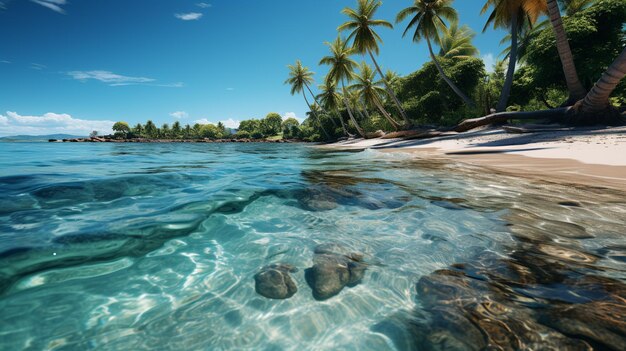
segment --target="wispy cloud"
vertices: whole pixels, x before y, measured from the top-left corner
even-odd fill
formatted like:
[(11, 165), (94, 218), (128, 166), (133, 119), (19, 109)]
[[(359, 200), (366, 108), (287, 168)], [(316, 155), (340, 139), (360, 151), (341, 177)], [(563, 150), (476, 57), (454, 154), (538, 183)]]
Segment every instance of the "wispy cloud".
[(485, 65), (486, 71), (489, 73), (493, 73), (495, 67), (496, 59), (495, 61), (495, 56), (491, 53), (487, 53), (481, 57)]
[(76, 80), (84, 81), (91, 80), (95, 80), (106, 83), (112, 86), (117, 86), (134, 84), (155, 82), (155, 79), (143, 77), (138, 77), (126, 76), (118, 74), (109, 71), (93, 70), (95, 71), (71, 71), (67, 73), (71, 77)]
[(47, 113), (40, 116), (33, 116), (21, 115), (15, 112), (7, 111), (5, 115), (0, 114), (0, 135), (40, 135), (61, 133), (79, 135), (87, 135), (94, 130), (106, 134), (111, 133), (114, 122), (109, 120), (87, 120), (74, 118), (68, 114)]
[(181, 13), (173, 15), (175, 16), (175, 17), (184, 21), (189, 21), (196, 20), (200, 19), (203, 15), (202, 13), (192, 12), (190, 13)]
[(202, 2), (198, 3), (196, 5), (201, 8), (208, 8), (212, 7), (212, 5), (208, 3)]
[(65, 14), (65, 11), (61, 6), (68, 4), (66, 0), (31, 0), (31, 1), (40, 5), (48, 8), (58, 13)]
[(12, 61), (4, 60), (0, 60), (0, 63), (6, 64), (10, 64), (11, 62)]
[(31, 63), (30, 68), (36, 70), (42, 70), (46, 68), (48, 67), (42, 64), (35, 63)]
[(229, 87), (225, 89), (228, 91), (234, 91), (235, 89), (236, 88)]
[(178, 119), (186, 118), (188, 117), (188, 113), (184, 111), (178, 111), (170, 113), (170, 116), (175, 118)]
[(126, 76), (108, 71), (98, 70), (94, 70), (92, 71), (71, 71), (66, 73), (72, 78), (84, 82), (90, 80), (94, 80), (102, 82), (114, 87), (120, 86), (139, 85), (144, 85), (162, 87), (180, 88), (184, 86), (184, 83), (180, 82), (172, 83), (156, 83), (156, 79), (145, 77), (140, 77)]

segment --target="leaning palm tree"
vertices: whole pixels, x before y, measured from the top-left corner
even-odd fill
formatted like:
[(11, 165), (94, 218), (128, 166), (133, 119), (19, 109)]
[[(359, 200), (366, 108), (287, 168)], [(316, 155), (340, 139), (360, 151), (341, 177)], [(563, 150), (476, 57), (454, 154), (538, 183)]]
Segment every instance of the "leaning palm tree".
[(389, 69), (385, 72), (385, 78), (386, 82), (390, 84), (394, 84), (400, 79), (400, 75), (396, 72)]
[(354, 83), (349, 88), (357, 93), (357, 96), (361, 97), (364, 102), (365, 106), (376, 106), (382, 115), (386, 118), (396, 131), (400, 128), (400, 124), (394, 120), (384, 107), (379, 97), (385, 93), (385, 89), (381, 87), (379, 83), (374, 81), (375, 77), (375, 73), (367, 63), (362, 62), (359, 67), (359, 73), (355, 76)]
[(589, 7), (594, 4), (597, 0), (558, 0), (562, 8), (564, 9), (566, 16), (571, 16)]
[(411, 20), (403, 33), (403, 37), (408, 33), (411, 28), (415, 27), (413, 38), (414, 43), (426, 39), (431, 57), (442, 78), (463, 101), (469, 106), (474, 107), (475, 103), (465, 94), (448, 78), (436, 57), (432, 49), (431, 39), (440, 44), (441, 42), (440, 33), (446, 31), (446, 25), (444, 20), (453, 21), (457, 18), (457, 13), (455, 9), (451, 7), (452, 0), (415, 0), (413, 5), (399, 12), (396, 19), (396, 23), (400, 23), (410, 16), (414, 16)]
[(459, 23), (458, 19), (453, 19), (450, 24), (449, 28), (443, 34), (441, 38), (439, 56), (446, 58), (469, 58), (478, 55), (478, 49), (471, 43), (476, 34), (471, 29), (469, 26), (465, 25), (459, 27)]
[(383, 2), (376, 0), (357, 0), (357, 9), (346, 8), (341, 12), (348, 16), (350, 20), (338, 27), (338, 31), (351, 30), (347, 40), (353, 40), (353, 48), (357, 53), (369, 55), (384, 83), (387, 91), (389, 95), (393, 100), (405, 123), (409, 127), (411, 123), (389, 83), (385, 80), (385, 76), (377, 62), (374, 53), (378, 56), (379, 50), (378, 42), (383, 42), (379, 35), (374, 31), (373, 27), (380, 26), (393, 29), (392, 24), (387, 21), (373, 19), (376, 12)]
[(330, 69), (326, 79), (336, 82), (341, 82), (343, 93), (343, 98), (344, 104), (348, 112), (350, 119), (361, 136), (366, 137), (365, 133), (354, 117), (349, 103), (347, 97), (345, 85), (345, 80), (350, 81), (354, 75), (354, 67), (358, 64), (349, 57), (354, 53), (353, 49), (348, 47), (347, 41), (338, 36), (336, 40), (332, 43), (326, 42), (325, 44), (329, 46), (331, 53), (331, 55), (324, 57), (320, 60), (320, 64), (329, 65)]
[(339, 106), (342, 99), (341, 95), (336, 91), (336, 82), (331, 79), (326, 78), (324, 81), (324, 84), (319, 86), (320, 94), (316, 96), (316, 99), (320, 101), (321, 105), (328, 110), (335, 111), (341, 123), (341, 124), (345, 136), (351, 136), (346, 129), (345, 124), (341, 116), (341, 112), (339, 110)]
[(509, 62), (506, 77), (499, 101), (496, 107), (496, 112), (501, 112), (506, 109), (512, 85), (517, 60), (518, 42), (518, 34), (526, 19), (531, 25), (535, 23), (540, 14), (546, 11), (547, 7), (545, 0), (487, 0), (481, 11), (483, 14), (493, 7), (483, 31), (487, 29), (490, 24), (493, 24), (494, 28), (506, 28), (510, 30), (511, 34), (511, 48), (509, 58)]
[(306, 96), (304, 89), (305, 87), (308, 88), (309, 84), (313, 84), (313, 73), (308, 68), (303, 66), (300, 60), (297, 60), (295, 65), (288, 65), (289, 71), (289, 77), (284, 83), (291, 85), (291, 96), (301, 92), (310, 111), (312, 111), (316, 120), (318, 121), (321, 129), (326, 138), (330, 140), (330, 137), (323, 126), (316, 112), (312, 109), (310, 104)]
[(578, 75), (569, 43), (563, 24), (557, 0), (547, 0), (547, 5), (548, 13), (556, 38), (556, 46), (562, 65), (569, 94), (567, 105), (571, 105), (581, 99), (586, 95), (586, 91), (581, 82)]
[(609, 110), (610, 108), (610, 103), (609, 98), (619, 83), (626, 75), (626, 46), (619, 56), (611, 65), (585, 97), (582, 103), (582, 108), (583, 112), (596, 113)]

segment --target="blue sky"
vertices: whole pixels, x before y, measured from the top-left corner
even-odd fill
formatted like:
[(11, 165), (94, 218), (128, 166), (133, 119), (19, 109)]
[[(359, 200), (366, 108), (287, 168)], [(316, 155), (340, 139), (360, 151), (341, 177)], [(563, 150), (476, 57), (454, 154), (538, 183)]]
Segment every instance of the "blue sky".
[[(355, 0), (114, 0), (0, 0), (0, 135), (57, 133), (62, 132), (84, 134), (93, 128), (105, 133), (114, 121), (123, 120), (133, 124), (151, 119), (157, 124), (179, 122), (183, 123), (227, 121), (227, 125), (236, 126), (239, 120), (262, 117), (271, 111), (301, 119), (307, 109), (301, 96), (290, 96), (288, 86), (282, 85), (287, 75), (286, 65), (300, 59), (315, 72), (317, 81), (321, 80), (327, 69), (316, 64), (328, 52), (324, 42), (336, 38), (336, 28), (346, 19), (340, 12), (342, 8), (354, 5)], [(383, 41), (379, 64), (405, 75), (417, 69), (428, 59), (426, 44), (413, 44), (409, 38), (401, 38), (404, 22), (393, 30), (379, 29)], [(462, 23), (470, 25), (478, 34), (474, 42), (483, 56), (493, 59), (501, 50), (498, 44), (504, 32), (491, 30), (481, 33), (486, 17), (480, 16), (481, 0), (457, 0), (455, 4)], [(412, 4), (409, 0), (386, 0), (379, 11), (378, 17), (393, 22), (398, 11)]]

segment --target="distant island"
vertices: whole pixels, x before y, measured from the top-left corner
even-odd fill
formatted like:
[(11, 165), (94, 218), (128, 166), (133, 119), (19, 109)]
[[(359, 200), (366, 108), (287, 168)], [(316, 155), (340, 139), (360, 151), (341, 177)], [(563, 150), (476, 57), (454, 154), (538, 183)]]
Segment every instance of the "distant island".
[(297, 142), (318, 140), (320, 136), (314, 133), (314, 129), (305, 122), (301, 124), (296, 118), (283, 119), (278, 113), (272, 112), (262, 119), (252, 119), (242, 121), (237, 129), (227, 128), (221, 121), (217, 125), (196, 123), (192, 126), (188, 124), (184, 125), (177, 121), (170, 125), (166, 123), (159, 127), (155, 125), (153, 121), (149, 120), (144, 124), (139, 123), (132, 128), (126, 121), (116, 122), (113, 126), (113, 134), (100, 136), (96, 130), (87, 137), (60, 136), (47, 138), (49, 142)]
[(20, 135), (0, 137), (0, 142), (39, 142), (37, 141), (44, 142), (53, 139), (59, 140), (66, 139), (73, 139), (86, 138), (83, 136), (79, 136), (67, 134), (50, 134), (48, 135)]

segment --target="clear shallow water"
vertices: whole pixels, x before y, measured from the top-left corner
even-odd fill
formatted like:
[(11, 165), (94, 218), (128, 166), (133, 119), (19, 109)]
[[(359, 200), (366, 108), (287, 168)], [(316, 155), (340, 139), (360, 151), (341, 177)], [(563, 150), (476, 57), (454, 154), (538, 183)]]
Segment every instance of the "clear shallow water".
[[(319, 151), (303, 145), (281, 144), (83, 144), (3, 143), (0, 152), (0, 349), (102, 350), (183, 349), (334, 349), (375, 350), (504, 348), (620, 348), (625, 341), (626, 261), (626, 195), (615, 191), (527, 181), (434, 160), (412, 160), (406, 155), (369, 151), (357, 153)], [(311, 266), (315, 245), (335, 242), (364, 255), (368, 268), (362, 283), (322, 302), (313, 298), (302, 271)], [(255, 293), (253, 276), (262, 266), (280, 262), (295, 265), (300, 271), (291, 275), (300, 290), (288, 300), (269, 300)]]

